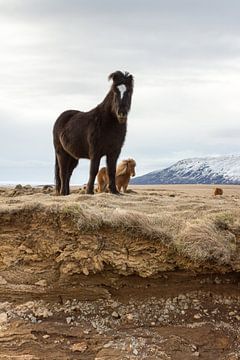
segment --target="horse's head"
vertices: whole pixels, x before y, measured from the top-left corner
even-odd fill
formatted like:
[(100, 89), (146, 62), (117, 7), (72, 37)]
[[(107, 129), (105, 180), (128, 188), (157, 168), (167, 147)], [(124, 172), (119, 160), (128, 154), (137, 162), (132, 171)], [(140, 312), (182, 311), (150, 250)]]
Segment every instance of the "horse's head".
[(113, 81), (112, 89), (113, 93), (112, 111), (116, 114), (118, 120), (120, 124), (126, 123), (128, 114), (129, 110), (130, 112), (132, 94), (133, 92), (133, 76), (130, 74), (126, 72), (124, 73), (120, 71), (117, 71), (109, 75), (109, 80), (112, 79)]

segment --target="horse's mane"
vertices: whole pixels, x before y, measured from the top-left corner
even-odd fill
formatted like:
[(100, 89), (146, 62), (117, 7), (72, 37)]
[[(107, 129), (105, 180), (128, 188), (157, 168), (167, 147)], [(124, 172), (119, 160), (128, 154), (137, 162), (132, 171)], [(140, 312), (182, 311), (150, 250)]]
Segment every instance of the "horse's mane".
[(120, 84), (124, 84), (129, 85), (130, 88), (133, 89), (134, 82), (134, 78), (133, 77), (130, 73), (126, 72), (117, 71), (112, 73), (108, 76), (108, 80), (113, 80), (113, 84), (117, 85)]

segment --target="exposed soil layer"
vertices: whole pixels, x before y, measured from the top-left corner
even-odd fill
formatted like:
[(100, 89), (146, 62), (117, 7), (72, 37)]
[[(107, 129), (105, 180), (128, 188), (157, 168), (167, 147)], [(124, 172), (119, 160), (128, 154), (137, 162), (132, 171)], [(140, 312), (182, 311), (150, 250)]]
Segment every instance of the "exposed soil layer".
[(11, 284), (1, 285), (0, 321), (0, 359), (7, 359), (172, 359), (181, 360), (198, 358), (205, 359), (239, 359), (240, 349), (240, 313), (239, 278), (238, 274), (218, 275), (194, 275), (190, 273), (164, 273), (154, 279), (143, 279), (138, 276), (122, 276), (108, 271), (99, 275), (86, 276), (82, 275), (75, 276), (67, 283), (49, 287), (44, 281), (34, 286), (29, 285), (15, 286)]
[[(117, 213), (120, 218), (110, 218), (110, 213), (117, 207), (110, 208), (116, 198), (109, 195), (96, 195), (96, 206), (91, 204), (92, 197), (76, 194), (63, 199), (52, 196), (51, 188), (40, 189), (20, 188), (14, 189), (2, 189), (0, 198), (0, 359), (112, 359), (163, 359), (184, 360), (197, 358), (204, 359), (240, 359), (240, 328), (239, 227), (235, 220), (239, 199), (237, 191), (221, 199), (210, 198), (210, 205), (206, 200), (206, 194), (189, 195), (177, 189), (146, 190), (121, 197)], [(179, 250), (179, 242), (174, 242), (175, 233), (182, 232), (180, 240), (185, 236), (183, 221), (190, 219), (189, 211), (195, 219), (194, 206), (203, 223), (206, 208), (214, 215), (213, 224), (207, 230), (210, 241), (220, 238), (222, 249), (219, 253), (212, 245), (213, 256), (200, 255), (199, 259)], [(163, 218), (154, 218), (154, 209), (160, 213), (162, 204), (173, 207), (172, 214), (182, 212), (182, 217), (172, 232), (166, 230), (171, 216), (163, 224)], [(235, 217), (223, 216), (219, 204), (227, 208), (229, 214), (232, 206)], [(149, 216), (149, 221), (139, 211), (145, 196), (146, 212)], [(125, 209), (137, 203), (136, 213), (126, 213)], [(89, 217), (89, 208), (97, 210)], [(187, 202), (191, 203), (192, 209), (187, 209)], [(79, 207), (77, 202), (82, 200), (83, 205)]]

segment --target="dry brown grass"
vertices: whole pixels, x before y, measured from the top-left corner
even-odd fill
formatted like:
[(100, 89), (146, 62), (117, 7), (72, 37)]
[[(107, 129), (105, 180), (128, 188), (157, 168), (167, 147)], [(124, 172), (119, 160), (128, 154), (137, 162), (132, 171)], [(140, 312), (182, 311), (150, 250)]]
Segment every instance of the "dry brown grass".
[(214, 224), (214, 218), (213, 221), (205, 219), (201, 219), (193, 223), (186, 223), (184, 228), (176, 238), (174, 243), (179, 251), (190, 258), (198, 262), (203, 262), (211, 260), (216, 261), (220, 264), (226, 264), (230, 263), (231, 258), (236, 250), (236, 238), (234, 234), (229, 231), (221, 230), (217, 228)]
[(60, 213), (70, 218), (81, 232), (95, 232), (104, 227), (117, 231), (121, 231), (133, 238), (141, 236), (153, 241), (160, 241), (164, 244), (173, 247), (180, 255), (197, 262), (214, 261), (220, 264), (229, 264), (237, 251), (238, 239), (240, 232), (240, 191), (238, 187), (227, 187), (224, 191), (224, 196), (217, 198), (212, 195), (212, 187), (174, 187), (161, 186), (163, 187), (139, 188), (135, 187), (136, 193), (132, 193), (121, 196), (116, 196), (104, 193), (93, 195), (79, 195), (78, 191), (67, 197), (57, 197), (50, 194), (37, 193), (28, 195), (24, 194), (13, 198), (9, 197), (7, 192), (1, 192), (0, 201), (0, 211), (15, 211), (22, 208), (41, 206), (42, 211), (47, 211), (55, 215)]

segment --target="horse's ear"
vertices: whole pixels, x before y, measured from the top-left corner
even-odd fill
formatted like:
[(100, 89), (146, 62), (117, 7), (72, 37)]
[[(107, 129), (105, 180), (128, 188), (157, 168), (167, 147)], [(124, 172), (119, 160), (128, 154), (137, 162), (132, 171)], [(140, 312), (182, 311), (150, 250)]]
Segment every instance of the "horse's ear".
[(126, 82), (129, 86), (133, 87), (134, 81), (134, 79), (132, 75), (130, 74), (128, 74), (126, 80)]

